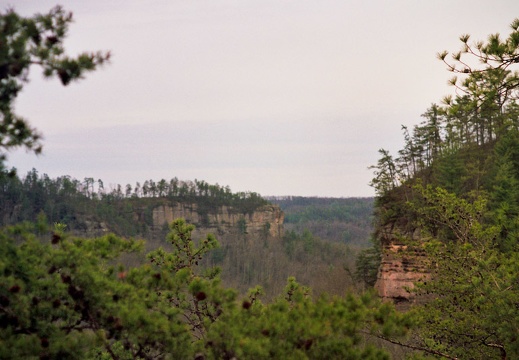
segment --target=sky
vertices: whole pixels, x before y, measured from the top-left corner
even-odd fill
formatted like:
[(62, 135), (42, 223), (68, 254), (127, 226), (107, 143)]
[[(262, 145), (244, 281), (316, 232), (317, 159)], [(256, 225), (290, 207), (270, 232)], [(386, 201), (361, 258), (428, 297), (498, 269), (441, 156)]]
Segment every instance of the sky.
[[(421, 116), (432, 103), (439, 103), (444, 96), (454, 92), (446, 83), (451, 75), (435, 55), (443, 50), (456, 51), (460, 49), (459, 36), (468, 32), (473, 40), (483, 40), (493, 33), (509, 34), (509, 25), (519, 14), (519, 0), (442, 0), (428, 1), (406, 0), (318, 0), (204, 0), (64, 0), (60, 4), (75, 15), (65, 45), (70, 56), (85, 51), (112, 51), (111, 63), (64, 88), (57, 79), (44, 79), (38, 66), (31, 67), (30, 80), (16, 101), (14, 109), (44, 135), (44, 154), (37, 156), (22, 149), (8, 153), (8, 166), (15, 166), (21, 176), (33, 168), (52, 177), (68, 175), (80, 180), (91, 177), (112, 185), (164, 179), (199, 180), (230, 187), (234, 191), (253, 191), (265, 196), (374, 197), (370, 183), (380, 147), (396, 153), (403, 143), (401, 124), (411, 127), (422, 122)], [(46, 12), (58, 3), (45, 0), (0, 0), (1, 11), (11, 6), (24, 17)]]

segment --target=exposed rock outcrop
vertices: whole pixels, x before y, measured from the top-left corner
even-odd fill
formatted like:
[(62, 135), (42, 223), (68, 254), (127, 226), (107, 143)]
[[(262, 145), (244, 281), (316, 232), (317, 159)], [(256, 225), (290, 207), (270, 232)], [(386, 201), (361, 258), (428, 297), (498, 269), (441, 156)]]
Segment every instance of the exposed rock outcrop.
[(276, 238), (282, 238), (284, 230), (283, 231), (284, 214), (277, 205), (265, 205), (258, 208), (253, 212), (248, 214), (242, 214), (227, 206), (218, 207), (217, 211), (204, 213), (200, 212), (196, 204), (174, 203), (175, 204), (159, 205), (152, 210), (153, 226), (156, 230), (160, 230), (167, 224), (178, 218), (183, 218), (188, 222), (194, 224), (197, 228), (194, 235), (204, 235), (210, 232), (215, 234), (238, 233), (242, 232), (256, 236), (268, 236)]
[(424, 301), (423, 297), (417, 297), (415, 293), (411, 291), (414, 287), (416, 282), (426, 279), (430, 276), (430, 271), (424, 250), (418, 245), (410, 245), (402, 239), (410, 239), (412, 243), (420, 244), (416, 240), (419, 235), (415, 234), (409, 234), (405, 236), (399, 234), (393, 230), (388, 230), (383, 232), (379, 235), (382, 246), (382, 257), (375, 288), (379, 295), (384, 300), (392, 301), (401, 309), (405, 309), (414, 303)]

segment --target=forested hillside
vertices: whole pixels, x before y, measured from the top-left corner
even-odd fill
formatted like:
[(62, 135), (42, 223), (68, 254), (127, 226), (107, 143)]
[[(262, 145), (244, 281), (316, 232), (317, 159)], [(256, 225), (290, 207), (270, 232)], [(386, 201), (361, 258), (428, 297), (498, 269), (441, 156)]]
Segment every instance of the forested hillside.
[(445, 97), (440, 104), (433, 104), (423, 115), (424, 121), (411, 129), (403, 127), (404, 145), (395, 157), (382, 148), (372, 184), (376, 190), (376, 233), (384, 251), (377, 285), (380, 295), (402, 303), (416, 303), (411, 309), (419, 324), (414, 340), (407, 344), (438, 356), (455, 359), (506, 359), (519, 357), (519, 343), (517, 335), (519, 316), (518, 258), (519, 254), (519, 76), (517, 70), (519, 42), (519, 20), (515, 20), (509, 37), (504, 39), (498, 34), (490, 35), (487, 41), (471, 42), (469, 35), (461, 35), (462, 49), (458, 52), (437, 54), (455, 76), (449, 82), (455, 89), (455, 95)]
[[(151, 209), (158, 204), (158, 199), (167, 199), (174, 202), (196, 204), (198, 213), (202, 215), (216, 211), (224, 205), (232, 208), (234, 212), (246, 214), (254, 212), (257, 208), (268, 203), (259, 194), (252, 192), (233, 193), (229, 187), (208, 184), (204, 181), (184, 181), (174, 178), (168, 181), (164, 179), (158, 181), (146, 180), (133, 186), (129, 184), (125, 186), (115, 185), (107, 190), (101, 179), (86, 178), (82, 180), (74, 179), (66, 175), (53, 179), (45, 174), (39, 175), (35, 169), (20, 178), (14, 169), (0, 173), (0, 215), (3, 225), (13, 224), (22, 221), (35, 221), (40, 213), (44, 213), (50, 223), (63, 222), (73, 231), (88, 231), (88, 223), (105, 223), (109, 230), (123, 236), (151, 236), (152, 219)], [(142, 221), (135, 221), (135, 216), (138, 212), (143, 213)]]
[[(306, 228), (286, 231), (284, 236), (273, 237), (267, 229), (254, 235), (246, 228), (251, 226), (248, 216), (269, 203), (257, 193), (233, 193), (229, 187), (208, 184), (204, 181), (163, 180), (157, 181), (147, 180), (140, 184), (124, 186), (116, 185), (106, 190), (102, 180), (87, 178), (82, 181), (66, 176), (52, 178), (33, 170), (20, 178), (13, 169), (0, 174), (0, 218), (3, 226), (16, 224), (23, 221), (57, 223), (66, 225), (68, 231), (84, 236), (96, 236), (113, 233), (119, 236), (132, 237), (146, 240), (146, 247), (149, 251), (166, 245), (164, 240), (169, 228), (154, 224), (153, 213), (158, 208), (182, 203), (193, 210), (199, 220), (196, 224), (199, 233), (205, 234), (204, 227), (215, 227), (206, 220), (212, 217), (221, 217), (222, 207), (241, 218), (233, 227), (218, 228), (211, 231), (220, 238), (220, 247), (212, 251), (205, 260), (204, 264), (222, 267), (224, 283), (244, 293), (251, 287), (261, 284), (269, 298), (283, 289), (286, 279), (290, 276), (296, 276), (301, 283), (311, 286), (317, 294), (324, 292), (339, 294), (356, 286), (357, 281), (351, 274), (354, 268), (357, 249), (342, 242), (335, 243), (328, 238), (315, 235)], [(321, 214), (318, 220), (321, 225), (338, 221), (334, 216)], [(367, 223), (370, 217), (365, 210), (366, 220), (357, 215), (355, 221)], [(126, 264), (136, 265), (140, 261), (131, 256)], [(347, 219), (343, 216), (341, 224), (348, 226)], [(289, 210), (288, 215), (298, 214)], [(270, 227), (275, 224), (263, 224)], [(345, 207), (340, 211), (347, 212)]]
[(354, 246), (363, 247), (371, 245), (369, 240), (373, 229), (373, 198), (331, 198), (288, 196), (286, 197), (266, 197), (269, 201), (280, 206), (285, 213), (285, 227), (286, 231), (294, 231), (297, 233), (302, 233), (306, 230), (322, 239)]

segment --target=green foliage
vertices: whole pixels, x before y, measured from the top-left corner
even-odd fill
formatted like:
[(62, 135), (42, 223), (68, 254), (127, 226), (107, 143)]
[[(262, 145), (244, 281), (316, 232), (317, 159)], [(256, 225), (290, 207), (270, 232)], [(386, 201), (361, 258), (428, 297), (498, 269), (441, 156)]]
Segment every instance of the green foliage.
[(413, 336), (404, 346), (429, 354), (449, 358), (485, 359), (490, 358), (514, 358), (518, 356), (517, 327), (519, 312), (517, 306), (518, 290), (516, 285), (519, 278), (517, 274), (517, 242), (503, 248), (501, 235), (503, 224), (496, 220), (493, 211), (488, 211), (489, 202), (485, 193), (462, 198), (440, 187), (419, 184), (413, 187), (413, 197), (407, 205), (412, 215), (413, 225), (420, 230), (419, 242), (408, 239), (406, 244), (422, 249), (426, 255), (421, 264), (431, 270), (416, 285), (415, 292), (423, 305), (417, 305), (410, 311), (418, 323), (418, 329), (414, 331)]
[(240, 217), (237, 222), (237, 225), (239, 234), (243, 234), (243, 235), (247, 234), (247, 230), (246, 221), (244, 217)]
[(217, 269), (200, 269), (196, 264), (219, 243), (211, 236), (196, 242), (191, 237), (194, 227), (181, 219), (172, 223), (168, 239), (174, 249), (170, 253), (160, 248), (148, 254), (149, 264), (127, 269), (115, 263), (121, 254), (140, 250), (143, 244), (111, 235), (92, 239), (71, 237), (65, 233), (63, 224), (56, 224), (50, 240), (38, 239), (29, 224), (5, 228), (0, 232), (0, 358), (32, 358), (163, 359), (203, 357), (208, 358), (303, 358), (371, 359), (389, 358), (384, 351), (364, 342), (365, 336), (404, 336), (412, 324), (411, 317), (396, 312), (387, 304), (381, 304), (371, 295), (312, 299), (310, 291), (291, 278), (283, 295), (268, 305), (260, 302), (261, 288), (253, 288), (246, 299), (237, 302), (236, 291), (221, 286)]
[[(143, 244), (121, 239), (112, 235), (94, 239), (72, 238), (61, 232), (59, 227), (52, 235), (50, 243), (41, 242), (34, 236), (30, 227), (22, 225), (3, 229), (0, 235), (0, 274), (1, 278), (0, 297), (0, 331), (1, 335), (0, 358), (83, 358), (83, 354), (105, 352), (115, 358), (122, 358), (122, 354), (137, 357), (162, 353), (187, 354), (190, 348), (190, 336), (185, 326), (178, 318), (179, 311), (160, 299), (156, 291), (157, 281), (150, 267), (128, 270), (115, 267), (111, 264), (121, 253), (138, 250)], [(117, 351), (121, 356), (114, 356)]]
[(481, 220), (486, 209), (487, 200), (481, 196), (470, 202), (455, 195), (439, 187), (416, 185), (415, 189), (419, 195), (409, 205), (417, 214), (417, 224), (423, 233), (421, 237), (426, 238), (429, 236), (441, 239), (444, 242), (452, 242), (474, 244), (484, 240), (483, 238), (496, 236), (494, 228), (484, 228)]
[[(2, 169), (0, 178), (2, 210), (10, 223), (37, 217), (37, 225), (23, 224), (0, 229), (0, 358), (73, 359), (77, 358), (122, 359), (230, 358), (241, 357), (373, 359), (388, 358), (384, 351), (366, 343), (367, 334), (404, 336), (412, 323), (409, 316), (399, 314), (389, 305), (380, 303), (371, 296), (311, 299), (309, 290), (290, 279), (284, 296), (265, 306), (257, 299), (263, 292), (257, 286), (243, 302), (237, 302), (237, 291), (221, 286), (218, 268), (200, 269), (199, 263), (209, 251), (219, 246), (212, 234), (197, 242), (192, 239), (193, 226), (180, 219), (172, 223), (168, 237), (172, 251), (160, 248), (148, 254), (149, 263), (129, 268), (119, 264), (123, 255), (141, 251), (143, 243), (110, 235), (92, 238), (75, 237), (65, 232), (67, 228), (81, 229), (75, 218), (95, 208), (95, 215), (111, 216), (115, 225), (126, 228), (135, 223), (132, 234), (143, 230), (133, 216), (138, 205), (149, 220), (149, 210), (139, 202), (142, 198), (159, 198), (196, 204), (203, 219), (218, 206), (229, 205), (241, 214), (249, 214), (268, 202), (252, 192), (232, 194), (229, 189), (203, 182), (158, 181), (147, 180), (142, 184), (119, 186), (107, 193), (102, 182), (87, 178), (82, 182), (64, 176), (54, 181), (33, 171), (22, 180)], [(57, 76), (65, 86), (109, 60), (109, 53), (80, 54), (75, 59), (65, 55), (63, 43), (73, 16), (58, 6), (46, 14), (23, 19), (10, 9), (0, 15), (0, 69), (0, 146), (4, 151), (21, 146), (39, 153), (41, 149), (40, 136), (25, 120), (14, 114), (13, 101), (26, 83), (30, 65), (40, 65), (46, 77)], [(303, 234), (303, 250), (308, 253), (316, 251), (316, 241), (310, 232)], [(55, 223), (51, 233), (46, 220)]]
[(462, 49), (448, 58), (448, 52), (443, 52), (438, 56), (456, 76), (449, 83), (456, 88), (456, 96), (446, 96), (441, 105), (433, 104), (424, 115), (425, 121), (413, 128), (411, 132), (404, 128), (405, 145), (396, 159), (385, 151), (375, 170), (377, 233), (383, 241), (391, 242), (390, 236), (382, 237), (384, 231), (403, 234), (399, 240), (424, 255), (421, 265), (431, 271), (415, 284), (419, 304), (411, 312), (418, 321), (419, 328), (403, 346), (436, 357), (463, 359), (518, 358), (517, 326), (519, 322), (518, 294), (519, 178), (519, 124), (518, 101), (519, 74), (517, 68), (519, 57), (519, 20), (514, 20), (510, 35), (503, 39), (497, 34), (489, 36), (488, 40), (470, 44), (468, 35), (461, 35)]
[[(309, 214), (308, 220), (300, 223), (295, 228), (308, 224), (311, 234), (307, 235), (305, 244), (299, 240), (299, 232), (294, 231), (295, 240), (292, 245), (268, 234), (268, 224), (259, 232), (259, 239), (254, 235), (243, 236), (243, 232), (248, 230), (245, 222), (241, 221), (236, 228), (242, 233), (238, 236), (227, 234), (220, 248), (211, 251), (204, 261), (204, 266), (219, 266), (224, 269), (223, 282), (244, 294), (249, 287), (259, 284), (265, 288), (266, 298), (270, 299), (281, 291), (287, 277), (292, 275), (313, 288), (317, 294), (326, 291), (337, 295), (353, 287), (353, 280), (343, 268), (353, 268), (356, 249), (354, 245), (364, 245), (371, 229), (369, 216), (371, 212), (373, 199), (355, 199), (297, 198), (287, 202), (293, 213)], [(37, 221), (38, 214), (44, 214), (50, 223), (64, 223), (73, 234), (84, 236), (99, 236), (106, 233), (107, 229), (121, 236), (142, 237), (148, 240), (146, 250), (152, 250), (159, 246), (169, 230), (167, 224), (159, 229), (153, 226), (153, 208), (165, 205), (176, 206), (180, 202), (199, 210), (199, 204), (224, 204), (229, 211), (239, 211), (231, 205), (250, 201), (231, 192), (229, 188), (224, 191), (227, 195), (222, 198), (201, 192), (195, 186), (196, 194), (191, 199), (171, 196), (158, 197), (143, 196), (141, 185), (137, 186), (140, 196), (122, 197), (117, 195), (118, 188), (109, 189), (104, 187), (102, 182), (87, 178), (83, 182), (66, 176), (51, 178), (33, 169), (22, 178), (11, 176), (5, 171), (5, 177), (0, 177), (0, 217), (6, 225), (22, 221)], [(142, 263), (143, 259), (133, 255), (124, 257), (123, 261), (127, 266)], [(173, 184), (180, 188), (185, 184), (206, 184), (200, 181), (194, 182), (175, 180)], [(349, 248), (340, 243), (347, 230), (351, 239)], [(206, 207), (206, 211), (222, 211), (218, 207), (210, 209)], [(287, 249), (292, 246), (294, 253), (285, 252), (285, 244)], [(225, 197), (235, 197), (235, 199), (225, 203)], [(338, 239), (331, 245), (328, 240)], [(249, 216), (242, 213), (244, 221)], [(336, 220), (326, 220), (327, 215)], [(307, 204), (312, 210), (306, 212)], [(170, 187), (165, 187), (165, 191), (169, 191)], [(168, 252), (172, 248), (166, 245)]]
[(519, 235), (519, 175), (518, 171), (519, 159), (519, 135), (516, 130), (508, 134), (497, 143), (494, 150), (496, 155), (495, 170), (495, 175), (492, 183), (493, 185), (490, 199), (491, 209), (489, 216), (496, 225), (500, 228), (498, 239), (501, 250), (506, 251), (510, 251), (517, 243), (517, 239)]
[(316, 198), (290, 197), (290, 198), (278, 200), (274, 198), (270, 201), (279, 205), (286, 213), (285, 221), (288, 223), (294, 223), (316, 221), (359, 221), (362, 219), (370, 217), (372, 210), (372, 198), (349, 198), (345, 199), (329, 198)]
[[(375, 176), (371, 183), (377, 191), (377, 195), (381, 196), (409, 180), (418, 177), (428, 181), (434, 181), (448, 190), (459, 194), (478, 189), (483, 184), (478, 172), (488, 172), (486, 158), (477, 157), (486, 146), (492, 146), (503, 137), (519, 128), (519, 118), (517, 110), (517, 89), (519, 85), (519, 72), (513, 69), (518, 65), (519, 49), (515, 41), (519, 36), (517, 29), (512, 26), (512, 31), (507, 38), (502, 40), (498, 35), (490, 35), (488, 42), (478, 42), (473, 45), (468, 43), (468, 36), (461, 37), (462, 51), (452, 54), (452, 62), (446, 61), (448, 52), (440, 53), (439, 58), (448, 65), (448, 70), (459, 75), (450, 82), (456, 89), (456, 97), (446, 96), (442, 105), (434, 104), (423, 114), (425, 120), (410, 132), (404, 127), (405, 147), (398, 152), (399, 156), (395, 158), (385, 150), (379, 150), (381, 157), (377, 164), (373, 167)], [(484, 155), (490, 152), (485, 150)]]
[(161, 248), (149, 253), (147, 257), (160, 271), (156, 276), (160, 282), (164, 281), (173, 285), (159, 290), (158, 296), (175, 308), (182, 310), (184, 320), (188, 326), (193, 337), (197, 339), (204, 339), (208, 329), (221, 313), (233, 306), (233, 302), (236, 296), (236, 291), (225, 289), (221, 286), (219, 276), (219, 269), (215, 268), (206, 270), (202, 272), (197, 272), (198, 264), (207, 253), (218, 246), (218, 242), (211, 234), (197, 244), (193, 240), (191, 234), (194, 229), (193, 225), (186, 224), (185, 220), (179, 219), (170, 224), (171, 231), (167, 238), (173, 246), (172, 252), (167, 252)]
[(263, 304), (253, 296), (244, 300), (242, 304), (231, 312), (222, 315), (221, 321), (216, 322), (209, 332), (206, 341), (209, 358), (219, 359), (224, 358), (262, 358), (297, 359), (390, 359), (385, 351), (366, 344), (363, 337), (364, 333), (404, 335), (411, 322), (409, 317), (395, 312), (389, 304), (382, 305), (372, 296), (355, 297), (351, 295), (339, 298), (328, 299), (324, 297), (314, 300), (309, 296), (308, 289), (298, 284), (294, 279), (290, 277), (284, 295), (267, 305)]
[(41, 66), (46, 77), (58, 76), (63, 85), (67, 85), (71, 82), (82, 78), (85, 72), (92, 71), (109, 60), (110, 53), (83, 53), (74, 58), (67, 56), (63, 44), (67, 34), (69, 25), (72, 21), (72, 14), (67, 12), (59, 5), (45, 14), (38, 14), (29, 18), (20, 17), (12, 8), (0, 13), (0, 58), (0, 148), (2, 158), (5, 158), (5, 151), (21, 146), (39, 153), (42, 147), (41, 137), (35, 129), (31, 128), (28, 122), (14, 113), (13, 104), (18, 94), (23, 88), (24, 84), (28, 82), (29, 68), (33, 65)]
[(371, 181), (370, 185), (375, 188), (377, 195), (381, 195), (395, 188), (399, 183), (397, 168), (397, 165), (396, 165), (392, 155), (388, 151), (384, 149), (379, 149), (379, 153), (381, 156), (378, 161), (376, 166), (371, 166), (370, 169), (374, 169), (374, 173), (375, 177)]
[[(306, 228), (301, 235), (293, 231), (287, 231), (283, 238), (283, 246), (286, 254), (290, 259), (294, 259), (303, 262), (311, 261), (311, 259), (317, 260), (319, 258), (323, 259), (327, 258), (327, 253), (330, 249), (326, 249), (326, 243), (316, 237)], [(339, 250), (338, 246), (333, 250)]]
[(484, 249), (478, 246), (460, 246), (448, 245), (437, 250), (435, 254), (428, 254), (437, 264), (438, 270), (432, 275), (436, 278), (419, 288), (421, 292), (442, 294), (422, 307), (415, 309), (422, 325), (420, 335), (421, 341), (428, 349), (439, 350), (461, 358), (476, 358), (480, 359), (501, 358), (516, 358), (519, 354), (519, 344), (517, 340), (517, 329), (516, 325), (519, 321), (519, 313), (517, 309), (517, 299), (519, 295), (517, 289), (518, 253), (502, 253), (495, 249)]
[(519, 323), (519, 312), (517, 306), (519, 291), (517, 287), (519, 256), (517, 245), (509, 251), (502, 252), (497, 242), (499, 227), (494, 225), (485, 225), (481, 220), (486, 202), (481, 198), (469, 203), (440, 188), (420, 188), (422, 203), (412, 205), (422, 214), (421, 228), (424, 241), (423, 246), (427, 253), (428, 260), (433, 264), (431, 277), (418, 284), (418, 293), (422, 295), (434, 294), (434, 298), (430, 300), (423, 306), (413, 309), (421, 325), (419, 333), (420, 340), (419, 344), (430, 352), (446, 353), (453, 357), (466, 358), (514, 358), (519, 356), (519, 343), (517, 339), (517, 328), (515, 324)]

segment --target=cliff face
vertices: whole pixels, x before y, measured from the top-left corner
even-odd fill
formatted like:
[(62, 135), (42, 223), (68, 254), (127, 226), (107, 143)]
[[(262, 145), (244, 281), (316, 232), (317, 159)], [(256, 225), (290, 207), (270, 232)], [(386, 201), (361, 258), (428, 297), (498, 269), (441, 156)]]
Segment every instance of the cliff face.
[(417, 281), (428, 279), (430, 275), (429, 266), (423, 249), (418, 245), (412, 246), (402, 239), (412, 239), (411, 243), (418, 243), (419, 234), (410, 234), (404, 235), (400, 234), (393, 229), (387, 229), (379, 234), (382, 247), (382, 257), (375, 288), (379, 295), (383, 300), (392, 301), (401, 309), (405, 309), (414, 303), (423, 301), (423, 297), (418, 297), (411, 291), (414, 287)]
[(223, 206), (210, 213), (200, 213), (196, 204), (174, 203), (176, 204), (160, 205), (154, 208), (152, 212), (153, 226), (156, 230), (160, 230), (167, 224), (178, 218), (183, 218), (189, 223), (196, 225), (195, 236), (204, 235), (208, 233), (219, 234), (230, 234), (246, 233), (252, 236), (269, 236), (275, 238), (281, 238), (284, 233), (283, 223), (284, 221), (284, 214), (277, 205), (269, 205), (261, 206), (252, 213), (248, 214), (244, 214), (238, 213), (229, 207)]

